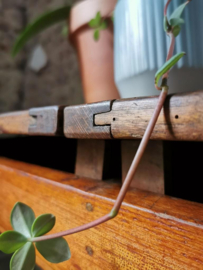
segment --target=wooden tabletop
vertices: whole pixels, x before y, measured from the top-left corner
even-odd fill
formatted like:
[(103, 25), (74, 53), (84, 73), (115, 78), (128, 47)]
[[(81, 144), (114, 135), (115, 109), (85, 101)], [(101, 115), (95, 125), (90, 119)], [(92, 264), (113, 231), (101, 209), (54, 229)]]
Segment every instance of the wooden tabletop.
[[(116, 269), (203, 269), (203, 205), (135, 189), (131, 189), (127, 194), (118, 217), (104, 224), (86, 231), (66, 237), (71, 249), (72, 257), (70, 261), (56, 265), (47, 262), (37, 253), (37, 263), (44, 269), (91, 269), (95, 270)], [(1, 211), (0, 220), (0, 232), (11, 229), (9, 218), (10, 212), (14, 204), (18, 201), (28, 204), (32, 207), (36, 215), (47, 213), (53, 213), (56, 217), (56, 225), (53, 232), (57, 232), (66, 229), (72, 228), (94, 220), (109, 212), (120, 189), (120, 184), (112, 182), (106, 182), (91, 180), (87, 178), (80, 178), (75, 175), (11, 160), (0, 158), (0, 177), (1, 181), (0, 198)]]

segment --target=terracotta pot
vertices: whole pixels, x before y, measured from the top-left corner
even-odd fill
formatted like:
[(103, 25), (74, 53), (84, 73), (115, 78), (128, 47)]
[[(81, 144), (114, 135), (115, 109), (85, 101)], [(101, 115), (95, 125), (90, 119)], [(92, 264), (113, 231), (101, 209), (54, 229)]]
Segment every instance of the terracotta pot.
[(120, 97), (114, 82), (113, 39), (113, 25), (110, 19), (109, 20), (108, 29), (100, 31), (100, 37), (99, 41), (94, 41), (93, 36), (94, 30), (88, 26), (88, 22), (95, 17), (96, 13), (100, 10), (102, 17), (110, 18), (115, 6), (117, 0), (87, 0), (81, 2), (73, 7), (71, 12), (69, 26), (70, 34), (70, 38), (77, 50), (79, 60), (82, 79), (85, 102), (90, 103), (104, 100), (117, 99)]

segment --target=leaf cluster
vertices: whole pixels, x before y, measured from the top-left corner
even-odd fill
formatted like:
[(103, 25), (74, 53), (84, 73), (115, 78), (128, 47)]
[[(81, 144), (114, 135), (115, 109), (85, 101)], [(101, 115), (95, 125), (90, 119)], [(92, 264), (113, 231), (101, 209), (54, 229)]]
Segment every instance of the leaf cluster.
[(108, 26), (107, 21), (102, 19), (101, 14), (100, 12), (97, 12), (96, 16), (89, 22), (89, 26), (94, 29), (94, 40), (97, 41), (99, 40), (100, 35), (100, 31), (106, 29)]
[(181, 30), (181, 25), (184, 24), (184, 20), (181, 17), (182, 14), (187, 4), (187, 2), (182, 4), (178, 7), (177, 7), (171, 15), (169, 19), (169, 21), (166, 15), (164, 18), (164, 30), (167, 32), (172, 31), (175, 37), (177, 37), (179, 34)]
[[(10, 270), (33, 270), (35, 267), (35, 249), (32, 238), (41, 236), (47, 233), (54, 227), (55, 223), (55, 216), (51, 214), (45, 214), (41, 215), (36, 218), (34, 213), (32, 209), (25, 204), (19, 202), (15, 204), (10, 216), (10, 221), (12, 226), (14, 230), (5, 232), (0, 235), (0, 250), (5, 253), (8, 254), (14, 253), (10, 261)], [(46, 260), (53, 263), (59, 263), (70, 259), (71, 255), (69, 247), (65, 239), (61, 237), (62, 238), (58, 238), (34, 243), (37, 249)]]

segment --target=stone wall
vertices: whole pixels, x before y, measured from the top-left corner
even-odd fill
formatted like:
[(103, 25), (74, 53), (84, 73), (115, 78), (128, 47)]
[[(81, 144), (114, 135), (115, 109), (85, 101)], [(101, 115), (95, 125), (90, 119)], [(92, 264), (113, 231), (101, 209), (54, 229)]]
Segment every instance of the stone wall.
[[(11, 49), (17, 36), (27, 24), (44, 11), (63, 5), (69, 1), (63, 0), (0, 0), (0, 112), (24, 109), (37, 106), (60, 105), (64, 104), (71, 105), (83, 103), (82, 89), (76, 53), (66, 38), (61, 35), (62, 23), (55, 25), (36, 37), (27, 44), (22, 52), (14, 59), (10, 55)], [(47, 63), (45, 67), (38, 72), (34, 72), (30, 67), (30, 60), (35, 49), (39, 44), (47, 57)]]

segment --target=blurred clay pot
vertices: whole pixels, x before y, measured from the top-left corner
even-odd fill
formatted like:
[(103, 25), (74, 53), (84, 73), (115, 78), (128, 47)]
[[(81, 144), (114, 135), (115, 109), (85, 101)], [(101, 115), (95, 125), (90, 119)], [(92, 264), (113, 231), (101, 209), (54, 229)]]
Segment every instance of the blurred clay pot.
[[(110, 18), (116, 4), (117, 0), (85, 0), (77, 4), (72, 8), (70, 16), (69, 27), (70, 39), (76, 48), (80, 64), (80, 68), (82, 79), (83, 89), (85, 101), (88, 103), (106, 100), (117, 99), (120, 97), (116, 86), (114, 82), (114, 67), (113, 54), (114, 56), (113, 47), (113, 24)], [(91, 29), (88, 25), (89, 21), (94, 18), (98, 11), (100, 11), (102, 17), (108, 19), (108, 29), (100, 31), (100, 37), (98, 41), (95, 41), (93, 37), (94, 29)]]

